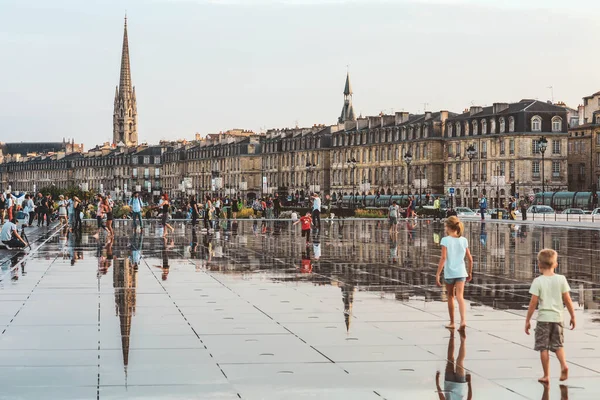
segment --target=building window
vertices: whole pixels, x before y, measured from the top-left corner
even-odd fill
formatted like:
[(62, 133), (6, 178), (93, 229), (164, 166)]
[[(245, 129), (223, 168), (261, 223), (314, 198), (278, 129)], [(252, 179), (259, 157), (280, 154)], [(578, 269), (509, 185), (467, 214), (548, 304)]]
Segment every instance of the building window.
[(532, 163), (532, 176), (535, 178), (539, 178), (540, 176), (540, 161), (536, 160), (535, 159)]
[(490, 133), (494, 134), (495, 132), (496, 134), (496, 123), (495, 119), (491, 119), (490, 122)]
[[(456, 136), (459, 137), (461, 136), (461, 127), (460, 123), (457, 122), (456, 125)], [(599, 136), (600, 138), (600, 135)]]
[(556, 116), (552, 118), (552, 132), (561, 132), (562, 130), (562, 120), (560, 117)]
[(509, 178), (514, 179), (515, 175), (515, 163), (514, 161), (510, 161), (509, 168)]
[(484, 118), (482, 121), (481, 119), (481, 130), (482, 134), (487, 134), (487, 122)]
[(452, 180), (452, 164), (449, 164), (448, 167), (448, 180)]
[(143, 162), (144, 164), (148, 164), (150, 163), (149, 158), (149, 156), (144, 156), (143, 158)]
[(137, 164), (138, 162), (138, 157), (133, 157), (132, 160), (132, 164)]
[(532, 141), (532, 154), (539, 154), (541, 153), (539, 144), (538, 140), (534, 139)]
[(515, 130), (515, 121), (513, 116), (509, 117), (509, 132), (514, 132)]
[(502, 138), (502, 140), (500, 140), (500, 155), (504, 155), (505, 153), (505, 142)]
[(460, 156), (461, 154), (461, 145), (460, 143), (456, 143), (456, 156)]
[(559, 140), (553, 140), (552, 154), (560, 154), (561, 152), (561, 141)]
[(469, 125), (468, 121), (465, 121), (464, 126), (464, 134), (465, 136), (469, 136)]
[(459, 180), (461, 179), (461, 166), (462, 165), (458, 164), (456, 166), (456, 179)]
[(505, 120), (502, 116), (499, 120), (499, 129), (500, 133), (504, 133), (505, 131)]
[(138, 172), (137, 168), (133, 168), (132, 170), (132, 174), (134, 178), (137, 178), (138, 174), (137, 172)]
[(453, 151), (453, 144), (451, 143), (449, 144), (448, 145), (448, 155), (449, 157), (453, 157), (454, 156)]
[(560, 175), (560, 162), (558, 161), (553, 161), (552, 164), (552, 176), (555, 177), (559, 177)]
[(448, 137), (452, 137), (453, 135), (453, 128), (452, 124), (448, 124)]
[(487, 158), (487, 141), (483, 141), (481, 145), (481, 158)]
[(472, 134), (473, 136), (478, 135), (478, 125), (477, 121), (472, 121)]
[(533, 116), (531, 120), (531, 131), (534, 132), (541, 132), (542, 128), (542, 122), (541, 117), (537, 116)]
[(505, 162), (503, 161), (502, 160), (499, 164), (499, 176), (505, 176)]
[(160, 169), (156, 168), (155, 171), (155, 178), (157, 178), (157, 180), (160, 176)]

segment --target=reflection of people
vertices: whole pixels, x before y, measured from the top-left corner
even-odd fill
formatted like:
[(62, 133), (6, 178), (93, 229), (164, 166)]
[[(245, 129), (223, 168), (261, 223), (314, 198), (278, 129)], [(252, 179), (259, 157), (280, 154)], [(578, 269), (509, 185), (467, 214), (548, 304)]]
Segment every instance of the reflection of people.
[(481, 224), (480, 235), (480, 241), (483, 246), (486, 246), (487, 240), (487, 233), (485, 227), (485, 222)]
[(162, 280), (165, 281), (167, 280), (170, 270), (169, 260), (168, 255), (168, 250), (173, 247), (174, 247), (174, 242), (172, 241), (170, 245), (167, 245), (167, 241), (166, 237), (163, 237), (163, 249), (161, 250), (162, 260), (162, 266), (156, 266), (157, 268), (161, 268), (162, 270)]
[(549, 384), (550, 351), (554, 352), (560, 363), (561, 367), (560, 381), (568, 380), (568, 367), (564, 350), (563, 323), (563, 312), (565, 304), (569, 312), (571, 329), (575, 328), (576, 324), (574, 310), (571, 298), (569, 294), (570, 288), (564, 275), (555, 274), (558, 256), (557, 252), (551, 249), (543, 249), (538, 254), (538, 264), (541, 274), (532, 283), (530, 290), (531, 298), (526, 319), (525, 331), (528, 335), (531, 327), (530, 321), (539, 301), (539, 307), (535, 332), (535, 345), (534, 350), (539, 351), (544, 375), (538, 381), (544, 384)]
[(454, 354), (454, 332), (452, 332), (449, 339), (447, 354), (447, 361), (444, 378), (444, 390), (440, 385), (440, 372), (436, 372), (436, 386), (438, 394), (440, 400), (460, 399), (464, 399), (468, 400), (472, 399), (472, 395), (471, 374), (465, 373), (464, 364), (466, 353), (465, 342), (466, 338), (464, 332), (460, 332), (460, 345), (458, 355), (455, 363)]
[(306, 247), (306, 249), (304, 253), (303, 251), (301, 262), (301, 273), (311, 273), (312, 271), (312, 265), (311, 260), (310, 247)]
[[(445, 224), (446, 236), (441, 240), (442, 250), (437, 272), (436, 275), (436, 282), (438, 286), (442, 286), (440, 279), (442, 269), (444, 272), (444, 281), (446, 285), (448, 300), (448, 308), (450, 323), (446, 327), (449, 329), (454, 329), (454, 298), (456, 295), (461, 319), (459, 330), (466, 329), (466, 307), (463, 295), (464, 291), (465, 281), (470, 282), (472, 278), (473, 260), (468, 246), (468, 242), (466, 238), (462, 236), (464, 229), (463, 223), (456, 217), (451, 217), (447, 219)], [(469, 263), (468, 272), (465, 263), (465, 256)]]
[(398, 256), (398, 234), (399, 233), (395, 232), (390, 235), (390, 259), (394, 264), (397, 260)]

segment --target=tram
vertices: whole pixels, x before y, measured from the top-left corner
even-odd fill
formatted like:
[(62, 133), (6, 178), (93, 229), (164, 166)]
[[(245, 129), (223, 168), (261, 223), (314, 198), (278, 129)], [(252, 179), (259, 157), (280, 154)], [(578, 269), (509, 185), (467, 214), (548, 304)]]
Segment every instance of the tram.
[(594, 197), (594, 192), (561, 192), (554, 192), (536, 193), (532, 205), (546, 205), (551, 207), (556, 211), (561, 211), (568, 208), (580, 208), (585, 210), (589, 210), (598, 207), (598, 198), (600, 192), (596, 192)]
[(428, 195), (420, 195), (414, 195), (344, 195), (341, 199), (341, 207), (347, 209), (359, 208), (374, 209), (383, 209), (387, 210), (395, 200), (400, 207), (405, 208), (408, 206), (408, 198), (411, 196), (415, 198), (417, 205), (430, 205), (429, 201), (439, 197), (442, 208), (446, 208), (447, 204), (446, 199), (443, 195), (436, 194)]

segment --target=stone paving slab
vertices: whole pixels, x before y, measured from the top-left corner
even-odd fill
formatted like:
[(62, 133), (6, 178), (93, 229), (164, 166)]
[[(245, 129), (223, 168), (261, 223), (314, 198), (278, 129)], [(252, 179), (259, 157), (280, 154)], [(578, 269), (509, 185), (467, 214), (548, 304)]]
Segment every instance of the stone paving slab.
[[(396, 238), (373, 222), (363, 221), (326, 224), (308, 247), (285, 225), (268, 223), (267, 234), (254, 234), (251, 222), (239, 222), (236, 228), (208, 235), (179, 224), (175, 235), (163, 241), (161, 229), (151, 224), (143, 238), (120, 225), (114, 240), (93, 240), (91, 227), (85, 227), (72, 252), (67, 249), (72, 234), (56, 231), (43, 237), (44, 244), (9, 260), (0, 277), (0, 399), (337, 399), (458, 399), (445, 380), (448, 371), (463, 368), (470, 375), (473, 399), (540, 399), (545, 388), (536, 381), (541, 372), (537, 353), (532, 350), (533, 338), (523, 333), (528, 286), (537, 273), (531, 261), (542, 245), (559, 245), (560, 263), (572, 285), (578, 321), (577, 330), (564, 332), (571, 377), (565, 386), (570, 399), (597, 399), (600, 388), (600, 269), (598, 261), (600, 238), (592, 231), (532, 226), (516, 235), (510, 225), (467, 223), (467, 234), (476, 261), (475, 280), (467, 286), (468, 326), (465, 340), (443, 328), (448, 315), (444, 292), (433, 281), (439, 250), (434, 234), (441, 236), (442, 224), (403, 224)], [(561, 400), (557, 360), (552, 356), (552, 379), (547, 398)], [(143, 243), (141, 263), (134, 265), (132, 249)], [(321, 246), (321, 258), (314, 258), (315, 246)], [(441, 391), (435, 386), (438, 371)]]

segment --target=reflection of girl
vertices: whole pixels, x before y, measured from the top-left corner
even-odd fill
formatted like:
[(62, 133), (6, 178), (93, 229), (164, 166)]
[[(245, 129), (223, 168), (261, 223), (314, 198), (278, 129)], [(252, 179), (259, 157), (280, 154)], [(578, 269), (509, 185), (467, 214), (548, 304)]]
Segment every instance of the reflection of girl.
[(444, 379), (444, 390), (440, 385), (440, 372), (436, 372), (436, 386), (438, 394), (440, 400), (463, 400), (461, 399), (472, 400), (471, 374), (465, 374), (464, 363), (466, 354), (465, 343), (465, 334), (461, 332), (460, 339), (461, 341), (457, 360), (454, 362), (454, 333), (452, 333), (449, 340), (447, 356), (447, 361)]

